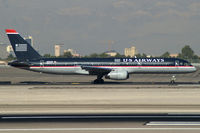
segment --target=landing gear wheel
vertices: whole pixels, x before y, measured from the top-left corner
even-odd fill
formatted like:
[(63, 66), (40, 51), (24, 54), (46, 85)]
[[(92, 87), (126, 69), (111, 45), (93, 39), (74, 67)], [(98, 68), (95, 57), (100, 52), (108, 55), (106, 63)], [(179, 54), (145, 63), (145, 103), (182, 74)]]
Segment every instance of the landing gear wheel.
[(100, 83), (103, 84), (104, 82), (104, 80), (102, 79), (100, 79)]
[(95, 79), (93, 83), (96, 84), (103, 84), (104, 82), (104, 80), (102, 79), (96, 79), (96, 81)]
[(98, 84), (98, 80), (97, 79), (93, 81), (94, 84)]
[(95, 84), (103, 84), (104, 82), (103, 78), (102, 80), (103, 75), (97, 75), (97, 79), (96, 79), (92, 82)]
[(175, 83), (176, 78), (174, 74), (171, 78), (170, 84), (172, 85), (176, 84)]

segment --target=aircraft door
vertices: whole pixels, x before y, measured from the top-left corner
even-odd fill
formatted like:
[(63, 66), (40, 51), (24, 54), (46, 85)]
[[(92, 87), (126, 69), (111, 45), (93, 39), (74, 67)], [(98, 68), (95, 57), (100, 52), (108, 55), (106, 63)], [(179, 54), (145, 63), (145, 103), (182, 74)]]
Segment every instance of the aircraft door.
[(176, 60), (175, 62), (175, 66), (179, 66), (179, 60)]
[(40, 68), (44, 68), (44, 60), (40, 60)]
[(175, 60), (175, 66), (178, 66), (176, 67), (175, 67), (175, 71), (179, 71), (179, 67), (178, 67), (180, 64), (179, 60)]

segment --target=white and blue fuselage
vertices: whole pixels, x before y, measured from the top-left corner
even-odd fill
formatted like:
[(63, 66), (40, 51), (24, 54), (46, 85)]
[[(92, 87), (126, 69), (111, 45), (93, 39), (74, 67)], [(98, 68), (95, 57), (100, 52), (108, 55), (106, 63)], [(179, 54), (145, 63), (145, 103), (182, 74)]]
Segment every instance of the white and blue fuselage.
[[(44, 58), (40, 60), (30, 61), (28, 67), (25, 68), (34, 71), (47, 73), (58, 74), (73, 74), (94, 75), (98, 75), (98, 67), (100, 71), (102, 69), (116, 71), (127, 71), (128, 74), (141, 73), (145, 74), (152, 73), (188, 73), (196, 71), (196, 68), (186, 61), (181, 59), (171, 58)], [(95, 68), (94, 73), (94, 74), (88, 69), (83, 69), (84, 65), (86, 67)], [(22, 68), (24, 66), (18, 66)]]

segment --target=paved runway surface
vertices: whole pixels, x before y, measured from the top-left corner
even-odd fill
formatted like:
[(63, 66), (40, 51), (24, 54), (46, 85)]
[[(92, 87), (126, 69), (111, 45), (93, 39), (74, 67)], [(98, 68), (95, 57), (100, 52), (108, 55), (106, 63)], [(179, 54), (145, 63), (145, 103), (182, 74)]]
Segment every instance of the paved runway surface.
[[(200, 80), (199, 71), (192, 74), (184, 74), (176, 75), (178, 84), (174, 85), (169, 85), (169, 82), (172, 75), (159, 75), (149, 74), (145, 75), (141, 74), (133, 75), (127, 81), (116, 81), (106, 80), (106, 84), (102, 85), (94, 85), (90, 82), (97, 77), (91, 76), (84, 76), (52, 75), (36, 73), (17, 69), (9, 67), (0, 67), (0, 113), (1, 117), (0, 124), (0, 132), (4, 132), (19, 133), (23, 132), (36, 133), (62, 133), (66, 132), (75, 133), (117, 133), (128, 133), (132, 132), (147, 133), (151, 133), (188, 132), (195, 133), (200, 131), (199, 123), (194, 123), (193, 121), (198, 122), (200, 115)], [(39, 120), (29, 119), (28, 121), (20, 119), (10, 120), (5, 116), (26, 115), (34, 114), (46, 116), (54, 114), (54, 115), (66, 115), (71, 116), (80, 114), (85, 115), (96, 115), (94, 114), (105, 115), (137, 114), (137, 116), (149, 113), (155, 115), (174, 115), (177, 117), (173, 118), (159, 119), (147, 117), (138, 119), (137, 118), (113, 119), (108, 118), (94, 119), (80, 119), (72, 120), (68, 118), (62, 119), (57, 119), (53, 118), (44, 120), (38, 119)], [(176, 120), (183, 121), (192, 121), (191, 124), (180, 123), (173, 125), (175, 123), (156, 123), (156, 125), (151, 125), (155, 121), (165, 121), (167, 120), (172, 121)], [(183, 119), (179, 117), (180, 115), (187, 116), (183, 114), (193, 114), (193, 117)], [(3, 84), (11, 84), (12, 85), (5, 85)], [(146, 125), (148, 122), (150, 125)]]
[(110, 113), (196, 113), (200, 112), (200, 85), (179, 85), (175, 86), (163, 85), (109, 85), (41, 85), (1, 85), (0, 88), (0, 114), (28, 114), (32, 113), (41, 114), (61, 114), (65, 113), (70, 114), (76, 114), (83, 113), (81, 114)]
[[(0, 114), (29, 114), (33, 113), (40, 114), (61, 114), (65, 113), (70, 114), (89, 113), (93, 114), (98, 113), (106, 114), (104, 113), (159, 113), (196, 113), (200, 112), (200, 86), (199, 82), (200, 80), (199, 71), (191, 74), (183, 74), (177, 75), (177, 80), (178, 84), (174, 85), (169, 85), (169, 82), (171, 75), (159, 75), (146, 74), (148, 75), (139, 74), (131, 76), (128, 81), (114, 81), (106, 80), (106, 84), (102, 85), (94, 85), (90, 83), (96, 77), (92, 76), (84, 76), (76, 75), (72, 76), (66, 75), (54, 75), (42, 74), (18, 69), (10, 67), (0, 67), (0, 81), (3, 83), (0, 87), (0, 95), (1, 99), (0, 102)], [(12, 85), (2, 85), (8, 81), (12, 83)]]

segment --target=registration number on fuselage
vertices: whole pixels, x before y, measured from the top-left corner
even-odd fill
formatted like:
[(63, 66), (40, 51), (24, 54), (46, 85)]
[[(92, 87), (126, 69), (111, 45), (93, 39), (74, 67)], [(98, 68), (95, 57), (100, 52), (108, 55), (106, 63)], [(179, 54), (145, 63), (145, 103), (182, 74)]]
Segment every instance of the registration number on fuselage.
[(56, 61), (46, 61), (46, 64), (56, 64)]

